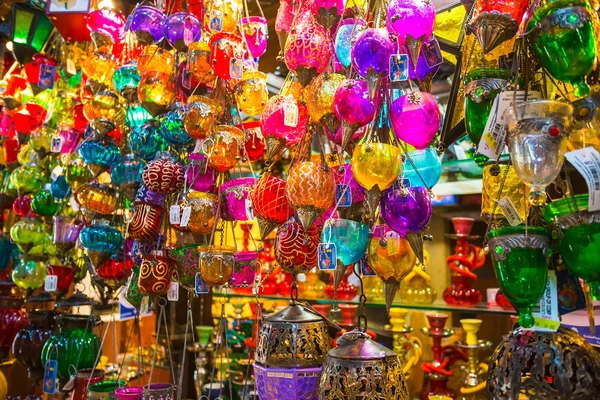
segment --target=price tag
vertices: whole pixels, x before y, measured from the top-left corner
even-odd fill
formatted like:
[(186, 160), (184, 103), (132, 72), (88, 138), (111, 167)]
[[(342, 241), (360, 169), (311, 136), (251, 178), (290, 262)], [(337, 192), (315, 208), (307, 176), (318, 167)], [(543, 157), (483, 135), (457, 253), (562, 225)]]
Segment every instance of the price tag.
[(182, 71), (182, 85), (185, 89), (189, 90), (191, 87), (191, 75), (188, 67), (185, 67)]
[(53, 89), (55, 82), (56, 70), (56, 66), (41, 64), (40, 69), (38, 80), (38, 87), (42, 89)]
[(143, 315), (148, 313), (149, 309), (149, 296), (144, 296), (141, 301), (140, 306), (140, 315)]
[(589, 192), (588, 211), (596, 211), (600, 210), (600, 153), (592, 147), (588, 147), (565, 153), (565, 157), (577, 170), (584, 178), (588, 187)]
[(296, 127), (298, 124), (298, 107), (295, 103), (295, 100), (292, 100), (292, 102), (287, 102), (284, 107), (284, 125), (290, 127)]
[(51, 142), (51, 152), (53, 152), (57, 153), (61, 151), (62, 147), (62, 137), (57, 136), (53, 136)]
[(63, 168), (59, 165), (58, 165), (52, 170), (51, 175), (52, 182), (53, 181), (55, 181), (58, 177), (62, 175), (63, 171)]
[(187, 17), (184, 23), (183, 39), (185, 45), (188, 46), (194, 41), (194, 36), (195, 36), (192, 29), (192, 24), (191, 22)]
[(399, 235), (394, 232), (387, 232), (386, 237), (387, 244), (385, 247), (387, 250), (389, 256), (394, 256), (392, 255), (400, 254), (401, 250), (401, 243), (399, 239)]
[(214, 32), (219, 32), (222, 30), (223, 20), (223, 15), (222, 11), (212, 10), (210, 15), (209, 26), (210, 30)]
[(336, 204), (340, 207), (348, 207), (352, 205), (352, 195), (351, 190), (349, 185), (345, 184), (336, 184)]
[(251, 199), (249, 197), (245, 199), (245, 206), (246, 216), (248, 220), (253, 220), (254, 218), (253, 207)]
[(540, 313), (534, 313), (535, 323), (533, 329), (537, 331), (556, 331), (560, 325), (560, 317), (558, 311), (557, 280), (555, 271), (551, 270), (548, 273), (546, 288), (539, 304), (540, 306)]
[(167, 299), (170, 301), (178, 301), (179, 297), (179, 283), (177, 282), (170, 282), (169, 287), (167, 291)]
[(47, 360), (45, 366), (44, 371), (43, 388), (43, 392), (49, 394), (53, 394), (56, 392), (58, 363), (56, 360)]
[(169, 220), (171, 224), (176, 225), (180, 224), (180, 217), (181, 219), (180, 210), (180, 206), (178, 205), (172, 205), (170, 208), (169, 216)]
[(427, 43), (423, 43), (421, 50), (422, 53), (425, 58), (425, 61), (428, 67), (432, 68), (433, 67), (439, 65), (443, 62), (443, 58), (440, 47), (439, 43), (435, 37)]
[(67, 73), (71, 75), (75, 75), (77, 74), (77, 70), (74, 61), (71, 59), (67, 59), (66, 62), (66, 69)]
[(362, 275), (365, 276), (376, 276), (376, 274), (370, 266), (366, 257), (364, 257), (359, 260)]
[(322, 243), (318, 245), (318, 263), (319, 269), (324, 271), (331, 270), (335, 270), (337, 263), (337, 256), (336, 245), (333, 243)]
[(499, 205), (504, 215), (508, 221), (511, 226), (517, 226), (523, 223), (523, 220), (519, 214), (516, 207), (513, 202), (509, 198), (505, 196), (498, 201), (498, 205)]
[(195, 278), (195, 293), (201, 294), (205, 294), (209, 293), (209, 287), (207, 283), (203, 280), (200, 274), (201, 273), (196, 273)]
[(183, 210), (180, 223), (180, 227), (184, 227), (188, 226), (191, 214), (191, 206), (187, 206), (183, 208)]
[(230, 61), (230, 75), (232, 79), (242, 79), (243, 71), (243, 61), (237, 58), (232, 58)]
[(409, 59), (407, 54), (391, 54), (389, 61), (389, 79), (393, 82), (406, 81), (409, 77)]
[(58, 276), (54, 275), (47, 275), (45, 281), (44, 290), (48, 292), (53, 292), (57, 290)]

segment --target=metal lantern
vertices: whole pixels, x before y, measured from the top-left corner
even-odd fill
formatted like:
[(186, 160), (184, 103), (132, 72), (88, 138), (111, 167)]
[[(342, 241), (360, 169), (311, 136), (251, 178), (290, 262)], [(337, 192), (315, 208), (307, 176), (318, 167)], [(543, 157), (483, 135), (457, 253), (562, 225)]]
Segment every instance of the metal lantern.
[(292, 301), (288, 307), (263, 319), (261, 328), (258, 334), (255, 356), (254, 372), (257, 391), (261, 400), (281, 399), (292, 400), (317, 400), (321, 367), (326, 356), (331, 347), (326, 320), (321, 315), (305, 306)]
[(522, 394), (527, 397), (543, 399), (589, 399), (596, 398), (600, 382), (600, 354), (580, 335), (571, 329), (560, 327), (557, 332), (542, 332), (526, 330), (519, 328), (506, 337), (496, 349), (490, 359), (487, 385), (491, 398), (500, 400), (516, 398)]
[(400, 360), (394, 352), (372, 340), (370, 336), (361, 330), (356, 329), (342, 335), (337, 341), (338, 346), (329, 351), (323, 367), (319, 391), (319, 400), (366, 399), (399, 400), (410, 399)]

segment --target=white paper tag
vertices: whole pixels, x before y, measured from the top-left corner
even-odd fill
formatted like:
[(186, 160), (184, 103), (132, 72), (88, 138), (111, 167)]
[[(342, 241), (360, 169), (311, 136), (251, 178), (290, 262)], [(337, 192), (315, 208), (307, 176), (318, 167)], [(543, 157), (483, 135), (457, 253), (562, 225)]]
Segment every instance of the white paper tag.
[(191, 212), (191, 206), (187, 206), (183, 208), (183, 210), (180, 223), (180, 227), (184, 227), (188, 226), (190, 220)]
[(58, 276), (54, 275), (47, 275), (45, 281), (44, 290), (48, 292), (53, 292), (57, 290)]
[(526, 101), (537, 100), (542, 99), (542, 95), (541, 92), (535, 91), (527, 91), (520, 90), (516, 91), (510, 90), (504, 90), (498, 94), (499, 101), (497, 113), (497, 123), (502, 125), (506, 125), (506, 121), (504, 119), (504, 111), (508, 108), (512, 106), (520, 104)]
[(63, 172), (63, 168), (59, 165), (58, 165), (52, 170), (51, 174), (51, 178), (54, 182), (59, 176), (61, 176)]
[(245, 206), (246, 216), (248, 220), (252, 220), (254, 219), (254, 215), (252, 202), (250, 198), (249, 197), (245, 199)]
[(184, 27), (183, 38), (183, 40), (186, 46), (188, 46), (192, 43), (194, 39), (194, 35), (192, 30), (187, 27)]
[(170, 282), (169, 287), (167, 291), (167, 299), (170, 301), (178, 301), (179, 297), (179, 283), (177, 282)]
[(51, 140), (51, 152), (53, 152), (57, 153), (61, 151), (62, 147), (62, 137), (58, 136), (53, 136)]
[(170, 208), (169, 216), (169, 220), (171, 224), (176, 225), (180, 224), (180, 217), (181, 219), (180, 212), (180, 206), (178, 205), (172, 205)]
[(584, 178), (588, 187), (589, 192), (588, 211), (596, 211), (600, 210), (600, 153), (592, 147), (587, 147), (585, 148), (572, 151), (565, 154), (566, 159), (571, 163)]
[(298, 124), (298, 107), (295, 103), (291, 103), (289, 102), (285, 104), (284, 109), (284, 125), (290, 127), (296, 127)]
[(71, 59), (67, 59), (66, 62), (66, 69), (67, 73), (71, 75), (75, 75), (77, 74), (77, 70), (74, 61)]
[(141, 301), (140, 306), (140, 315), (143, 315), (148, 313), (149, 307), (149, 296), (144, 296)]
[(557, 281), (555, 270), (548, 271), (548, 276), (545, 290), (539, 303), (540, 309), (540, 313), (533, 313), (535, 320), (534, 330), (539, 331), (556, 332), (560, 324), (560, 318), (558, 310)]
[(505, 196), (498, 201), (498, 205), (511, 226), (516, 226), (522, 224), (523, 220), (519, 214), (517, 209), (513, 202), (509, 198)]

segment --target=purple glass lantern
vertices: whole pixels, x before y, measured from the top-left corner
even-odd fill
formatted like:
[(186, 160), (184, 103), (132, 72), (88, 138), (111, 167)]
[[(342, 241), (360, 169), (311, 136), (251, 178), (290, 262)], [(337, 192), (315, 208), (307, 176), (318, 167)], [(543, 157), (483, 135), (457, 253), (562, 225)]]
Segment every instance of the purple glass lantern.
[(95, 10), (89, 13), (86, 18), (87, 27), (91, 34), (91, 37), (95, 44), (98, 48), (106, 45), (119, 44), (125, 39), (125, 18), (121, 13), (117, 13), (113, 10), (104, 8), (103, 9)]
[(375, 114), (376, 108), (369, 95), (368, 85), (365, 81), (352, 79), (348, 79), (340, 84), (334, 96), (333, 105), (334, 112), (336, 116), (342, 123), (342, 147), (346, 147), (350, 142), (358, 128), (367, 124), (373, 120)]
[[(427, 92), (431, 90), (431, 80), (436, 73), (439, 69), (441, 64), (429, 66), (427, 62), (427, 58), (422, 50), (419, 54), (418, 60), (415, 68), (409, 68), (409, 78), (413, 80), (417, 79), (422, 82)], [(428, 42), (434, 40), (434, 36), (431, 36)]]
[(79, 233), (83, 227), (83, 223), (70, 217), (62, 216), (53, 216), (54, 231), (53, 242), (58, 250), (64, 253), (73, 248), (79, 236)]
[(134, 202), (137, 203), (145, 203), (160, 206), (162, 206), (165, 196), (166, 195), (153, 192), (149, 189), (143, 184), (140, 184)]
[(430, 197), (428, 191), (425, 187), (417, 186), (413, 186), (394, 190), (389, 190), (383, 193), (380, 204), (381, 206), (381, 215), (383, 219), (393, 230), (406, 237), (420, 262), (423, 263), (423, 238), (421, 232), (429, 222), (432, 214), (432, 206)]
[(135, 386), (130, 387), (125, 387), (119, 388), (115, 390), (114, 395), (117, 400), (141, 400), (143, 397), (143, 388)]
[(252, 177), (245, 178), (234, 179), (225, 183), (221, 187), (221, 191), (225, 197), (229, 214), (236, 220), (245, 221), (252, 219), (251, 211), (249, 210), (251, 207), (251, 201), (249, 196), (249, 192), (257, 183), (257, 179)]
[(186, 52), (190, 43), (200, 40), (201, 34), (201, 24), (197, 17), (192, 14), (181, 12), (170, 15), (166, 20), (165, 25), (165, 36), (167, 40), (177, 51)]
[(274, 400), (278, 399), (295, 400), (319, 400), (318, 391), (321, 374), (321, 368), (308, 368), (296, 370), (292, 370), (284, 368), (265, 368), (258, 365), (254, 365), (254, 374), (258, 395), (261, 400)]
[(263, 55), (266, 51), (268, 39), (268, 24), (266, 19), (261, 16), (251, 16), (240, 19), (241, 30), (250, 53), (253, 58), (257, 58)]
[(399, 43), (408, 47), (409, 53), (414, 67), (416, 65), (422, 43), (432, 35), (435, 21), (435, 9), (433, 2), (424, 0), (389, 0), (387, 13), (388, 22), (388, 29), (397, 34)]
[(228, 282), (233, 288), (245, 287), (253, 285), (256, 275), (257, 269), (259, 265), (257, 261), (257, 251), (240, 251), (235, 253), (235, 267)]
[(162, 11), (150, 6), (137, 6), (131, 15), (130, 29), (136, 36), (139, 43), (143, 45), (148, 45), (160, 42), (164, 36), (164, 27), (166, 18)]
[(206, 165), (206, 156), (199, 153), (192, 153), (188, 155), (191, 163), (187, 170), (187, 182), (191, 185), (191, 189), (198, 192), (208, 192), (214, 189), (216, 182), (216, 171)]
[(389, 60), (395, 48), (394, 44), (391, 40), (387, 29), (383, 28), (370, 28), (361, 32), (357, 37), (351, 53), (352, 65), (359, 75), (366, 78), (371, 99), (373, 99), (378, 88), (382, 76), (387, 75), (389, 71)]
[(412, 92), (398, 98), (392, 102), (390, 110), (390, 116), (392, 127), (397, 138), (409, 144), (419, 150), (426, 149), (439, 130), (441, 117), (439, 109), (434, 96), (426, 92)]

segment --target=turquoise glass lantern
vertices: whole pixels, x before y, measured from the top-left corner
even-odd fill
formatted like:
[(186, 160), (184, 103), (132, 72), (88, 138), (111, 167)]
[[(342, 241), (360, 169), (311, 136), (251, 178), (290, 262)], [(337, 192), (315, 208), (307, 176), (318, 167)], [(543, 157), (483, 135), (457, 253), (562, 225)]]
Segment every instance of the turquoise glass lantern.
[(184, 122), (183, 122), (186, 112), (186, 108), (184, 105), (177, 103), (172, 111), (169, 111), (162, 120), (159, 130), (160, 134), (170, 143), (178, 145), (185, 145), (191, 143), (193, 139), (187, 133), (184, 127)]
[(148, 120), (152, 119), (152, 115), (148, 113), (148, 112), (142, 105), (138, 104), (133, 104), (127, 108), (125, 122), (131, 129), (144, 125)]
[[(405, 186), (423, 186), (431, 189), (439, 180), (441, 176), (442, 168), (441, 158), (438, 155), (436, 149), (432, 148), (427, 148), (425, 149), (408, 152), (412, 165), (406, 156), (403, 165), (403, 178), (410, 181)], [(417, 171), (416, 171), (412, 164), (416, 167)]]
[(321, 242), (325, 244), (335, 244), (336, 248), (337, 259), (347, 266), (358, 262), (364, 255), (368, 246), (370, 233), (367, 225), (354, 221), (342, 219), (330, 219), (324, 224), (321, 238)]
[(117, 68), (113, 74), (113, 82), (118, 92), (130, 102), (133, 102), (137, 97), (137, 88), (141, 80), (136, 61), (131, 63), (125, 64)]
[(129, 138), (130, 147), (134, 154), (147, 161), (154, 159), (157, 153), (166, 151), (168, 147), (165, 137), (159, 134), (157, 129), (152, 123), (147, 123), (138, 127), (137, 127), (131, 131)]
[(124, 156), (122, 160), (115, 166), (111, 169), (111, 175), (112, 183), (118, 186), (130, 200), (134, 199), (137, 190), (142, 180), (142, 173), (145, 165), (146, 165), (145, 161), (138, 159), (132, 153)]
[(79, 235), (79, 239), (82, 246), (89, 251), (96, 251), (110, 253), (115, 253), (124, 243), (124, 238), (121, 232), (117, 229), (109, 225), (108, 221), (102, 220), (94, 220), (91, 225), (83, 228)]
[(90, 138), (81, 143), (78, 152), (79, 156), (91, 167), (96, 167), (100, 169), (106, 169), (115, 165), (120, 161), (120, 150), (111, 140)]
[(363, 19), (348, 18), (341, 21), (337, 29), (334, 44), (335, 54), (342, 65), (347, 68), (351, 63), (351, 51), (353, 43), (358, 34), (368, 27), (366, 23)]

